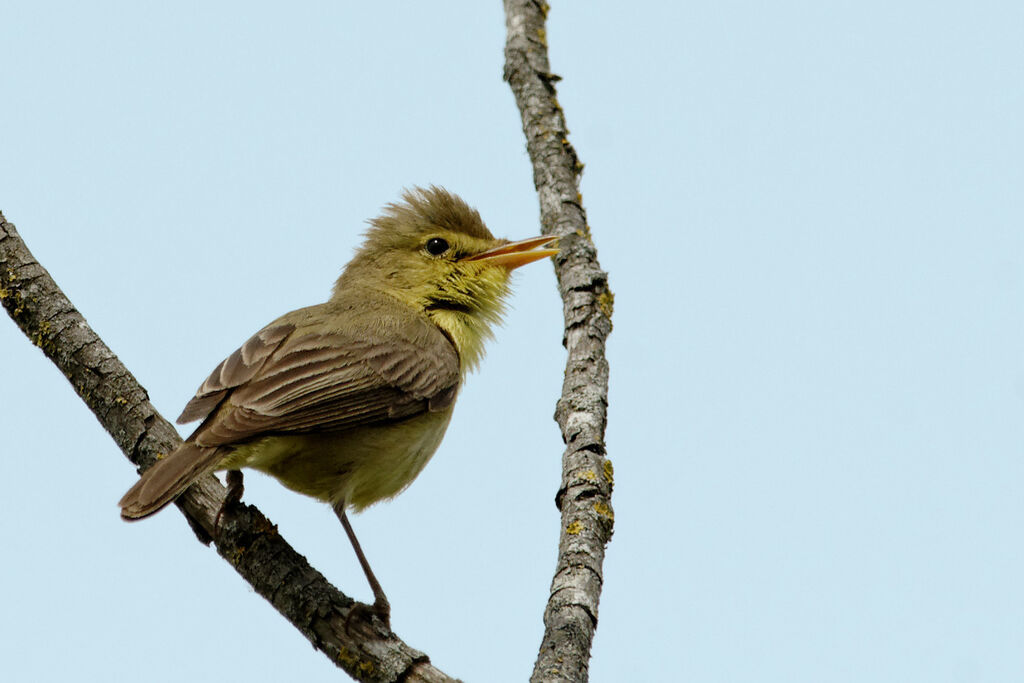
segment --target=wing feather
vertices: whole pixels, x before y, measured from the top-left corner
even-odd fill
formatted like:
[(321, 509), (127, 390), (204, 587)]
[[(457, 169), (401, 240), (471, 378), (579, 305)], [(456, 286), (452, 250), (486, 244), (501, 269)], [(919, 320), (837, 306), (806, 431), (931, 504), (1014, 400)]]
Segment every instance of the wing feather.
[[(202, 447), (229, 445), (267, 434), (326, 432), (402, 419), (428, 411), (444, 410), (453, 402), (461, 378), (458, 355), (447, 336), (412, 312), (404, 316), (375, 321), (374, 327), (323, 331), (321, 326), (276, 323), (260, 331), (216, 368), (184, 410), (181, 418), (206, 418), (190, 439)], [(307, 318), (320, 319), (306, 312)]]
[(281, 324), (273, 323), (255, 334), (238, 349), (218, 365), (198, 390), (195, 396), (185, 407), (177, 420), (178, 424), (185, 424), (193, 421), (207, 418), (223, 400), (231, 389), (239, 386), (256, 376), (270, 357), (287, 337), (295, 331), (295, 325), (288, 323)]

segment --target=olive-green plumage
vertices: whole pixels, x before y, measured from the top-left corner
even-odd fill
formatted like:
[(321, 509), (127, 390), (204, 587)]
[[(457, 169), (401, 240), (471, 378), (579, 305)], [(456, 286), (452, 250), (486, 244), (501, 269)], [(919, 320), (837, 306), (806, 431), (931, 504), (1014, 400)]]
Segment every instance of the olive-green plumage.
[(141, 518), (164, 507), (200, 476), (212, 470), (252, 468), (271, 474), (291, 489), (344, 508), (360, 509), (401, 492), (419, 473), (438, 446), (447, 427), (462, 377), (479, 362), (491, 325), (500, 320), (511, 268), (556, 252), (530, 248), (546, 241), (538, 238), (513, 245), (493, 237), (473, 208), (441, 188), (407, 191), (401, 203), (389, 205), (381, 216), (372, 220), (364, 243), (338, 279), (329, 302), (287, 313), (258, 332), (216, 368), (182, 412), (178, 422), (203, 421), (180, 448), (151, 467), (120, 501), (124, 518)]
[(398, 494), (414, 480), (437, 448), (448, 425), (462, 379), (479, 362), (492, 325), (500, 320), (511, 269), (558, 252), (541, 248), (550, 238), (533, 238), (514, 243), (493, 238), (474, 209), (441, 188), (411, 190), (371, 222), (365, 242), (345, 268), (328, 302), (287, 313), (259, 331), (215, 369), (180, 415), (178, 423), (203, 422), (179, 448), (150, 467), (119, 502), (125, 519), (147, 517), (171, 502), (199, 477), (214, 470), (257, 469), (272, 475), (288, 488), (330, 503), (344, 526), (376, 596), (374, 609), (386, 619), (389, 605), (360, 549), (345, 514)]

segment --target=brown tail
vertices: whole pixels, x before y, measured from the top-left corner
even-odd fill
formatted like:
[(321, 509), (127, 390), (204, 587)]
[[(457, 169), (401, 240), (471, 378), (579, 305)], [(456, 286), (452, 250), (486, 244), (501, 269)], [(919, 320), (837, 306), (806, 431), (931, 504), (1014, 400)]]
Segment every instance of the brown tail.
[(143, 473), (139, 481), (131, 487), (119, 502), (122, 517), (128, 520), (146, 517), (158, 511), (178, 497), (191, 483), (204, 474), (213, 470), (226, 453), (223, 449), (212, 447), (201, 447), (187, 441), (167, 457), (158, 461), (150, 468)]

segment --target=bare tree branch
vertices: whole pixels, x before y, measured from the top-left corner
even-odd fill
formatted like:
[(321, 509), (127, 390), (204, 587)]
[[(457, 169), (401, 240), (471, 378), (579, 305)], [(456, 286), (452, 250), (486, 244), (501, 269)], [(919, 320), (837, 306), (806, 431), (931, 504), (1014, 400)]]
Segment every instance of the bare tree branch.
[(579, 178), (583, 167), (568, 139), (568, 129), (553, 86), (559, 77), (551, 73), (547, 54), (545, 21), (549, 6), (541, 0), (504, 0), (507, 30), (504, 78), (510, 85), (520, 111), (539, 198), (543, 233), (560, 236), (561, 252), (556, 258), (556, 272), (563, 301), (565, 324), (564, 343), (568, 352), (563, 391), (555, 413), (565, 444), (562, 482), (556, 500), (562, 514), (558, 560), (545, 615), (545, 632), (531, 680), (535, 683), (546, 681), (586, 681), (592, 641), (597, 623), (605, 547), (611, 538), (614, 517), (610, 499), (613, 479), (611, 462), (606, 458), (605, 435), (609, 366), (605, 357), (605, 342), (611, 330), (613, 299), (605, 272), (600, 269), (579, 190)]
[[(211, 474), (193, 486), (176, 502), (203, 543), (215, 542), (218, 553), (318, 649), (353, 678), (364, 681), (415, 681), (430, 683), (454, 680), (431, 665), (426, 655), (413, 649), (377, 622), (368, 622), (363, 611), (351, 609), (355, 601), (334, 587), (279, 535), (276, 527), (252, 505), (239, 506), (238, 513), (222, 519), (219, 532), (214, 534), (214, 521), (226, 491)], [(0, 302), (29, 339), (57, 365), (128, 458), (145, 469), (162, 453), (172, 452), (182, 442), (175, 429), (153, 408), (144, 389), (90, 327), (42, 266), (35, 260), (15, 229), (0, 213)]]
[[(543, 234), (560, 236), (562, 250), (555, 263), (564, 306), (565, 328), (563, 342), (569, 352), (563, 389), (555, 414), (565, 442), (562, 483), (555, 501), (561, 511), (561, 532), (557, 565), (545, 614), (545, 633), (531, 681), (585, 681), (598, 612), (604, 551), (613, 530), (611, 462), (604, 457), (608, 378), (605, 342), (611, 330), (612, 295), (597, 259), (577, 184), (583, 167), (568, 141), (565, 120), (554, 95), (557, 76), (549, 72), (544, 25), (548, 5), (530, 0), (505, 0), (508, 32), (505, 73), (520, 110), (539, 197)], [(430, 664), (428, 658), (352, 607), (355, 602), (335, 588), (278, 534), (276, 527), (253, 506), (243, 505), (214, 532), (214, 521), (226, 493), (215, 477), (207, 476), (175, 501), (203, 543), (214, 542), (218, 552), (316, 647), (353, 678), (368, 681), (453, 681)], [(0, 302), (27, 336), (57, 365), (128, 458), (143, 469), (182, 442), (175, 429), (153, 408), (144, 389), (89, 326), (26, 247), (12, 224), (0, 214)]]

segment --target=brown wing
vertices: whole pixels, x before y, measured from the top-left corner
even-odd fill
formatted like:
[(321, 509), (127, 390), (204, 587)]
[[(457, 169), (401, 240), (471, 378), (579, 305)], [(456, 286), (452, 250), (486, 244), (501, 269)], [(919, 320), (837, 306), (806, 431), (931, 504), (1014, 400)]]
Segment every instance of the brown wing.
[(260, 370), (271, 355), (295, 329), (295, 325), (290, 323), (272, 323), (254, 335), (237, 350), (219, 364), (207, 379), (199, 388), (195, 396), (185, 407), (181, 415), (177, 418), (177, 424), (184, 424), (207, 417), (225, 397), (230, 389), (240, 386), (254, 377)]
[(282, 324), (268, 326), (217, 367), (182, 414), (182, 418), (208, 418), (190, 439), (198, 445), (208, 447), (238, 443), (262, 434), (324, 432), (401, 419), (431, 410), (443, 410), (454, 400), (460, 379), (458, 355), (443, 333), (411, 313), (408, 319), (377, 320), (375, 326), (322, 332), (317, 326)]
[[(214, 468), (225, 455), (225, 449), (204, 447), (190, 439), (166, 457), (155, 462), (126, 493), (119, 502), (124, 519), (137, 519), (153, 514), (172, 501), (196, 479)], [(220, 364), (198, 390), (196, 395), (186, 406), (177, 422), (184, 423), (209, 417), (232, 390), (255, 377), (274, 353), (296, 328), (294, 324), (280, 321), (264, 328)]]
[[(450, 406), (456, 395), (460, 379), (459, 359), (453, 344), (436, 328), (412, 313), (386, 312), (378, 305), (371, 321), (324, 333), (324, 322), (345, 309), (335, 302), (298, 310), (261, 330), (216, 368), (186, 407), (178, 421), (205, 420), (180, 448), (148, 469), (120, 501), (123, 516), (128, 520), (152, 514), (174, 499), (198, 477), (215, 468), (230, 449), (220, 448), (264, 434), (315, 432), (346, 429), (357, 425), (387, 422)], [(374, 306), (372, 301), (360, 301), (360, 306)]]

